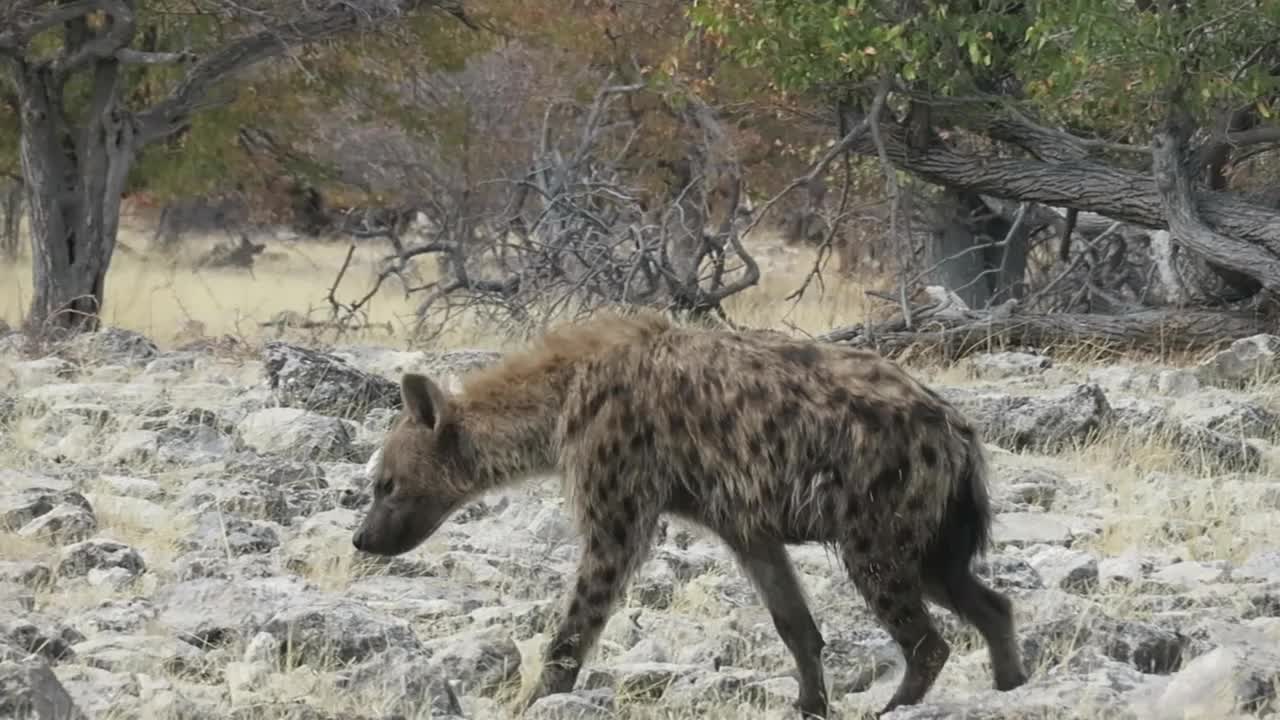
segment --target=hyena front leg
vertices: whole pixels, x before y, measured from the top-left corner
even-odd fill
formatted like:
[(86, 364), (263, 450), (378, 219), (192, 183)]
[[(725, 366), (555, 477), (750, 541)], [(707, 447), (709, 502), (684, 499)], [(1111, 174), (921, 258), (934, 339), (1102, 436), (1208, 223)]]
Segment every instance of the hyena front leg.
[(541, 673), (535, 688), (518, 706), (522, 712), (543, 696), (572, 691), (584, 658), (594, 646), (617, 600), (623, 593), (632, 574), (644, 557), (657, 525), (657, 513), (649, 511), (637, 512), (635, 502), (627, 498), (611, 511), (599, 507), (584, 524), (583, 533), (585, 540), (577, 571), (575, 587), (566, 599), (567, 604), (558, 627), (547, 648)]
[(796, 662), (799, 678), (799, 696), (796, 705), (804, 718), (826, 718), (828, 713), (828, 700), (821, 655), (825, 642), (811, 614), (798, 578), (783, 543), (768, 538), (748, 543), (726, 537), (726, 541), (746, 574), (761, 596), (773, 620), (776, 630)]

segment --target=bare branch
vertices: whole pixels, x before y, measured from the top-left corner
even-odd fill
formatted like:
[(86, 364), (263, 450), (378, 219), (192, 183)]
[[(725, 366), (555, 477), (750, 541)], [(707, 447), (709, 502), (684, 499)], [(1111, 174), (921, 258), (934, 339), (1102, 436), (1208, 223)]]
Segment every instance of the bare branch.
[(107, 14), (110, 24), (106, 31), (97, 33), (87, 42), (77, 48), (67, 48), (67, 52), (52, 63), (51, 69), (56, 77), (64, 78), (76, 70), (96, 60), (111, 58), (132, 41), (136, 28), (136, 19), (132, 7), (122, 0), (99, 0), (100, 9)]
[(39, 12), (34, 9), (40, 2), (23, 2), (2, 16), (11, 23), (9, 28), (0, 32), (0, 53), (11, 54), (22, 49), (34, 38), (43, 32), (105, 8), (113, 0), (73, 0)]
[[(168, 96), (154, 107), (138, 115), (140, 140), (143, 144), (161, 139), (179, 130), (193, 111), (206, 103), (209, 92), (219, 83), (257, 63), (280, 54), (295, 46), (317, 41), (389, 19), (400, 12), (399, 3), (378, 2), (367, 8), (358, 7), (351, 3), (334, 4), (327, 10), (303, 15), (301, 19), (276, 25), (266, 30), (233, 42), (199, 60)], [(428, 0), (406, 0), (404, 4), (410, 7), (439, 4)]]
[(115, 59), (124, 64), (133, 65), (153, 65), (176, 64), (193, 62), (198, 59), (194, 53), (185, 51), (181, 52), (144, 52), (123, 47), (114, 54)]
[(1202, 221), (1196, 206), (1192, 182), (1186, 163), (1189, 156), (1187, 145), (1191, 127), (1175, 94), (1170, 104), (1171, 108), (1164, 127), (1153, 136), (1153, 176), (1170, 231), (1183, 244), (1212, 263), (1255, 279), (1271, 291), (1280, 291), (1280, 258), (1265, 249), (1219, 233)]

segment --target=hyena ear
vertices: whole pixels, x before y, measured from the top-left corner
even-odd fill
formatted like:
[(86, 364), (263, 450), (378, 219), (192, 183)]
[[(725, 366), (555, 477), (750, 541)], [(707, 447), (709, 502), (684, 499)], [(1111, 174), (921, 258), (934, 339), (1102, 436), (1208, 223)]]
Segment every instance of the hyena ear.
[(435, 429), (444, 422), (449, 413), (450, 401), (445, 392), (427, 377), (416, 374), (407, 374), (402, 377), (401, 388), (402, 400), (406, 410), (414, 420), (430, 429)]

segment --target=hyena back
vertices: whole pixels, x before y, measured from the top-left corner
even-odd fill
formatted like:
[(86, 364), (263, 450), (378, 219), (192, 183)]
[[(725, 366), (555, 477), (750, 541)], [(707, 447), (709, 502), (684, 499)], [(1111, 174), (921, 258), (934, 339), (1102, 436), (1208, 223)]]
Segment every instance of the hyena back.
[(387, 436), (374, 487), (374, 501), (352, 541), (359, 550), (383, 554), (405, 553), (427, 539), (465, 500), (532, 475), (560, 471), (583, 539), (578, 571), (536, 688), (520, 704), (524, 708), (543, 695), (571, 690), (614, 605), (647, 551), (663, 512), (706, 526), (722, 538), (758, 591), (798, 668), (801, 712), (824, 718), (829, 707), (820, 655), (824, 643), (785, 550), (787, 544), (819, 542), (836, 548), (862, 597), (905, 654), (906, 672), (883, 712), (921, 701), (949, 657), (949, 649), (926, 610), (925, 598), (944, 606), (975, 626), (987, 642), (997, 689), (1012, 689), (1027, 681), (1014, 633), (1010, 601), (972, 575), (969, 562), (988, 545), (991, 520), (983, 448), (971, 423), (942, 398), (875, 353), (797, 340), (775, 333), (680, 329), (657, 316), (605, 317), (550, 333), (533, 349), (469, 377), (462, 393), (452, 397), (425, 377), (407, 374), (401, 383), (405, 410)]

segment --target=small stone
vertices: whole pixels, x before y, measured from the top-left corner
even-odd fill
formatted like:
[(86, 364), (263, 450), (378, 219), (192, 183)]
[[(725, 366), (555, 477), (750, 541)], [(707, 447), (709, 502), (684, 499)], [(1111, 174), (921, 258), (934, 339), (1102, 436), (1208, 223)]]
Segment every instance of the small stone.
[(676, 678), (699, 671), (699, 667), (679, 664), (649, 662), (651, 663), (619, 664), (585, 670), (581, 686), (585, 689), (608, 688), (618, 695), (633, 698), (655, 700), (661, 697)]
[(1175, 397), (1181, 397), (1189, 395), (1199, 390), (1201, 386), (1200, 381), (1194, 372), (1183, 369), (1161, 371), (1157, 373), (1155, 380), (1156, 389), (1160, 394)]
[(156, 455), (159, 448), (159, 433), (153, 431), (137, 429), (126, 431), (117, 436), (113, 445), (104, 458), (104, 462), (110, 465), (130, 465), (150, 462)]
[(1253, 553), (1238, 567), (1233, 570), (1231, 574), (1232, 578), (1237, 581), (1280, 582), (1280, 551), (1274, 550), (1261, 550)]
[(613, 693), (597, 691), (579, 691), (571, 693), (558, 693), (542, 697), (527, 710), (524, 717), (530, 720), (612, 720), (618, 716), (614, 711)]
[(1020, 547), (1037, 544), (1047, 544), (1068, 546), (1073, 542), (1075, 535), (1065, 516), (1055, 514), (1043, 513), (1011, 512), (998, 514), (993, 523), (993, 537), (996, 544)]
[(1259, 652), (1258, 648), (1230, 647), (1217, 647), (1191, 661), (1172, 677), (1154, 704), (1150, 717), (1154, 720), (1183, 720), (1187, 718), (1217, 718), (1238, 717), (1240, 713), (1257, 714), (1275, 702), (1277, 695), (1275, 679), (1280, 673), (1280, 663), (1274, 653)]
[(48, 566), (28, 561), (0, 561), (0, 583), (15, 583), (33, 589), (39, 588), (47, 585), (53, 576)]
[(224, 669), (224, 678), (233, 702), (239, 704), (245, 701), (255, 691), (262, 687), (272, 671), (272, 666), (265, 663), (255, 662), (229, 662)]
[(107, 587), (117, 591), (126, 587), (137, 577), (120, 567), (105, 569), (94, 568), (90, 570), (85, 577), (89, 585), (95, 587)]
[(192, 530), (179, 542), (181, 547), (188, 551), (215, 548), (234, 557), (249, 554), (267, 553), (280, 545), (279, 534), (271, 525), (261, 521), (251, 521), (234, 514), (210, 510), (199, 514)]
[(93, 535), (97, 530), (97, 520), (92, 512), (76, 505), (61, 505), (31, 520), (17, 532), (21, 536), (40, 539), (56, 544), (65, 544), (79, 542)]
[(256, 633), (246, 646), (243, 659), (247, 663), (274, 663), (278, 661), (280, 652), (280, 643), (272, 634), (265, 632)]
[(1225, 387), (1240, 387), (1252, 381), (1266, 380), (1277, 368), (1277, 355), (1280, 351), (1280, 337), (1264, 334), (1259, 334), (1235, 341), (1225, 350), (1221, 351), (1199, 365), (1196, 371), (1197, 378), (1204, 384)]
[(295, 408), (269, 408), (252, 413), (237, 425), (237, 437), (247, 447), (264, 454), (273, 454), (310, 460), (323, 459), (342, 460), (352, 456), (353, 433), (342, 420)]
[(1121, 556), (1102, 559), (1098, 564), (1099, 578), (1102, 583), (1107, 584), (1131, 585), (1144, 577), (1149, 569), (1148, 564), (1135, 554), (1127, 554)]
[(121, 569), (130, 579), (146, 571), (146, 564), (141, 555), (134, 549), (124, 544), (112, 540), (96, 539), (83, 541), (63, 548), (57, 570), (58, 575), (64, 577), (79, 577), (87, 575), (91, 570)]
[(115, 672), (152, 671), (159, 667), (171, 672), (179, 672), (196, 667), (203, 654), (190, 644), (169, 637), (130, 635), (101, 634), (76, 644), (72, 648), (80, 662), (89, 666)]
[(1163, 568), (1151, 574), (1149, 580), (1180, 590), (1191, 590), (1204, 585), (1223, 581), (1229, 572), (1229, 565), (1223, 561), (1214, 563), (1206, 562), (1184, 561)]
[(343, 598), (321, 596), (295, 603), (275, 614), (262, 628), (281, 643), (282, 650), (298, 661), (320, 667), (362, 661), (390, 647), (417, 649), (420, 643), (408, 623), (388, 615), (371, 611), (362, 604)]
[(1036, 375), (1052, 367), (1054, 362), (1048, 357), (1019, 352), (998, 352), (974, 356), (969, 363), (975, 377), (986, 380), (998, 380), (1012, 377)]
[(423, 643), (423, 649), (432, 655), (425, 671), (428, 675), (436, 675), (449, 678), (457, 684), (459, 692), (466, 694), (485, 693), (519, 675), (521, 662), (519, 649), (504, 628), (492, 627), (460, 634)]
[(46, 662), (36, 659), (26, 659), (19, 661), (6, 660), (0, 663), (0, 717), (28, 720), (88, 720)]
[(152, 501), (160, 500), (166, 495), (162, 486), (153, 480), (120, 475), (103, 475), (99, 480), (103, 488), (113, 495), (142, 499)]
[(1087, 553), (1060, 547), (1043, 547), (1028, 560), (1049, 587), (1055, 587), (1072, 592), (1084, 594), (1097, 590), (1099, 578), (1098, 561)]

